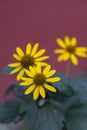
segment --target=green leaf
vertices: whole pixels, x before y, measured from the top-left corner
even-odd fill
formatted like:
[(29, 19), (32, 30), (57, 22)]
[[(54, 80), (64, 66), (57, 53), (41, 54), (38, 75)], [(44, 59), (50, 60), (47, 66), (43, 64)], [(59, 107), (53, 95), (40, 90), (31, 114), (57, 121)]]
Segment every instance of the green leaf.
[(19, 98), (23, 99), (27, 96), (24, 95), (24, 90), (25, 92), (26, 87), (22, 87), (17, 83), (10, 85), (6, 91), (5, 95), (9, 95), (11, 93), (15, 96)]
[(87, 104), (84, 105), (80, 104), (75, 104), (75, 106), (74, 106), (67, 111), (65, 115), (66, 120), (66, 124), (67, 130), (86, 130), (87, 128)]
[[(87, 128), (87, 93), (80, 93), (76, 95), (70, 98), (71, 99), (67, 101), (69, 101), (67, 107), (67, 109), (65, 111), (65, 117), (66, 123), (65, 121), (67, 129), (68, 130), (78, 130), (76, 129), (81, 130), (86, 130)], [(67, 102), (66, 103), (67, 105)]]
[(20, 101), (16, 99), (13, 99), (3, 102), (0, 103), (0, 123), (8, 123), (14, 121), (16, 117), (17, 117), (19, 113), (19, 109), (20, 107), (21, 101)]
[(44, 104), (43, 106), (39, 106), (37, 105), (38, 103), (39, 102), (35, 103), (35, 101), (32, 101), (29, 105), (28, 109), (27, 118), (28, 123), (29, 127), (29, 130), (62, 130), (64, 118), (64, 116), (58, 105), (54, 104), (53, 103), (49, 101), (44, 103)]
[(76, 93), (80, 92), (85, 91), (87, 92), (87, 76), (83, 76), (79, 77), (75, 77), (70, 80), (70, 84), (72, 88)]
[(3, 71), (2, 69), (2, 74), (9, 74), (13, 69), (13, 67), (5, 66), (7, 67), (4, 67)]
[(67, 79), (69, 78), (64, 75), (65, 74), (58, 73), (57, 73), (53, 76), (56, 77), (60, 77), (62, 79), (58, 82), (56, 82), (50, 83), (57, 88), (60, 92), (69, 96), (72, 96), (74, 92), (71, 86), (70, 85), (70, 79)]

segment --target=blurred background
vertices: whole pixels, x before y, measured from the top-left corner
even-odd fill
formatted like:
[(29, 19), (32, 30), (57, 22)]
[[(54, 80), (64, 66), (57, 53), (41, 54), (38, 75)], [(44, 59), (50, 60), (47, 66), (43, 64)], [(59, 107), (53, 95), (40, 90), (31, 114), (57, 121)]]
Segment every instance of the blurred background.
[[(52, 68), (56, 69), (58, 72), (65, 73), (66, 69), (66, 64), (67, 63), (63, 62), (58, 63), (56, 59), (58, 57), (52, 52), (58, 47), (56, 43), (56, 38), (60, 37), (62, 39), (67, 35), (71, 37), (75, 36), (76, 38), (77, 36), (78, 41), (77, 45), (80, 46), (87, 46), (87, 0), (0, 0), (0, 60), (1, 58), (0, 67), (0, 72), (9, 62), (10, 64), (13, 60), (12, 55), (15, 51), (15, 48), (18, 46), (22, 48), (25, 50), (26, 43), (30, 42), (33, 44), (37, 42), (40, 44), (39, 49), (44, 48), (46, 48), (46, 55), (50, 55), (50, 59), (48, 61), (52, 66)], [(5, 91), (9, 85), (15, 82), (16, 81), (14, 76), (6, 75), (2, 75), (4, 76), (0, 76), (0, 100), (3, 100), (9, 98), (4, 96)], [(77, 74), (78, 73), (87, 71), (87, 59), (79, 58), (79, 65), (76, 67), (72, 65), (71, 68), (71, 75)]]

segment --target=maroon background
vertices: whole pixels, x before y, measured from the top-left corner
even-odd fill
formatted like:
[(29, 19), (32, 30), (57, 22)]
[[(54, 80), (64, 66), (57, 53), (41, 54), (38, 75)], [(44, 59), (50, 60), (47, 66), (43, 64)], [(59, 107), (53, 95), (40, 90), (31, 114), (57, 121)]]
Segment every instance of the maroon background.
[[(2, 70), (7, 64), (12, 62), (13, 58), (12, 59), (12, 55), (15, 51), (15, 47), (19, 46), (25, 49), (26, 43), (30, 41), (33, 45), (36, 41), (40, 43), (40, 48), (46, 48), (47, 50), (46, 54), (51, 56), (49, 57), (51, 57), (48, 61), (52, 66), (60, 72), (65, 73), (66, 65), (67, 64), (63, 62), (59, 63), (56, 62), (57, 55), (53, 54), (53, 50), (57, 48), (58, 47), (55, 41), (57, 37), (65, 38), (63, 37), (67, 35), (71, 37), (75, 36), (78, 40), (78, 45), (83, 46), (87, 46), (87, 0), (0, 0), (0, 45), (1, 43), (0, 50), (0, 60), (1, 58), (0, 65), (0, 70)], [(0, 100), (2, 100), (4, 96), (4, 93), (6, 89), (9, 85), (15, 81), (15, 77), (7, 75), (2, 75), (4, 76), (0, 76)], [(75, 68), (72, 64), (71, 73), (71, 74), (80, 72), (78, 70), (83, 71), (87, 70), (87, 59), (79, 58), (79, 65)]]

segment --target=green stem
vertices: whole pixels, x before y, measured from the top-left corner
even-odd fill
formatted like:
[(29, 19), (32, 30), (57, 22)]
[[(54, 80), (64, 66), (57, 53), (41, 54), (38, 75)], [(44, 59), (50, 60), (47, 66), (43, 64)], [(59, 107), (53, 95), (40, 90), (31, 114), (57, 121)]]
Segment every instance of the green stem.
[(70, 72), (71, 62), (70, 59), (67, 63), (66, 72), (66, 76), (69, 76)]

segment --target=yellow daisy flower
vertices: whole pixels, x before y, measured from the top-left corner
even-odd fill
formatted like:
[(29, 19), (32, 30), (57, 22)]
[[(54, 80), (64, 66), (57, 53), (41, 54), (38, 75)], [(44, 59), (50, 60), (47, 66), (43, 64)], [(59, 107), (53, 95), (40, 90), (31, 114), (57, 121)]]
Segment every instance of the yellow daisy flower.
[(74, 37), (70, 39), (67, 35), (64, 39), (64, 42), (62, 39), (58, 38), (56, 40), (57, 44), (63, 49), (58, 49), (54, 50), (54, 53), (59, 54), (60, 54), (60, 55), (57, 60), (60, 62), (64, 60), (64, 61), (71, 60), (71, 61), (74, 65), (78, 65), (78, 60), (76, 56), (81, 56), (79, 57), (87, 58), (87, 47), (78, 47), (76, 46), (77, 42), (77, 39)]
[(56, 70), (51, 70), (50, 71), (51, 67), (50, 65), (47, 65), (42, 71), (41, 66), (37, 65), (39, 66), (34, 67), (30, 66), (28, 71), (27, 69), (25, 70), (27, 77), (21, 77), (21, 81), (22, 80), (24, 81), (19, 84), (22, 86), (29, 86), (26, 90), (24, 94), (29, 94), (33, 91), (34, 91), (33, 95), (33, 99), (35, 100), (38, 99), (39, 95), (43, 98), (44, 98), (46, 97), (45, 90), (46, 89), (53, 92), (56, 92), (56, 88), (55, 88), (49, 83), (54, 82), (58, 82), (60, 79), (60, 77), (52, 77), (56, 72)]
[(42, 56), (45, 52), (47, 50), (43, 49), (42, 49), (38, 51), (37, 52), (39, 44), (37, 43), (32, 47), (31, 43), (28, 43), (26, 46), (26, 53), (24, 53), (20, 47), (18, 47), (16, 48), (16, 52), (17, 53), (13, 54), (13, 56), (17, 61), (17, 62), (9, 64), (8, 66), (13, 68), (13, 70), (9, 73), (11, 74), (18, 73), (17, 76), (17, 80), (20, 80), (20, 76), (21, 77), (24, 75), (25, 69), (29, 69), (29, 66), (34, 66), (40, 64), (41, 66), (45, 66), (48, 64), (42, 61), (46, 60), (46, 59), (50, 57), (48, 56)]

